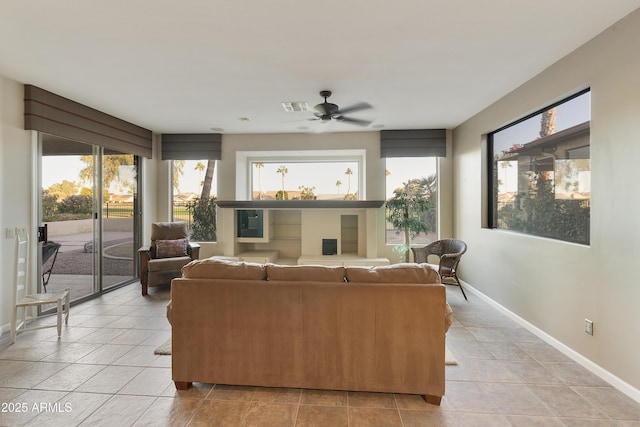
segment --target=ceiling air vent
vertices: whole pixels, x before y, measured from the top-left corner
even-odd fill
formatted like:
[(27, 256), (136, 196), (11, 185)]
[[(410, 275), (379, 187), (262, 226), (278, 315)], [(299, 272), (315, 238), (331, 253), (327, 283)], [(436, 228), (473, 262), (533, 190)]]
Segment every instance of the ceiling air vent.
[(298, 101), (294, 101), (292, 102), (282, 102), (283, 109), (287, 112), (292, 112), (309, 111), (309, 104), (306, 102)]

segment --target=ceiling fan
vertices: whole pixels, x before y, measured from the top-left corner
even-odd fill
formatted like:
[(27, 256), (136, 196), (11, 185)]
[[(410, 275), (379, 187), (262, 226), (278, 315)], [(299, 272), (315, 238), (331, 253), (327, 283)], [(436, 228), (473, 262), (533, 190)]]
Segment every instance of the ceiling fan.
[(332, 92), (328, 90), (324, 90), (320, 92), (320, 96), (324, 98), (324, 102), (316, 105), (314, 108), (314, 114), (316, 118), (310, 120), (322, 120), (323, 122), (327, 122), (333, 120), (349, 123), (362, 126), (368, 126), (372, 122), (366, 120), (347, 117), (344, 116), (345, 114), (372, 108), (370, 104), (364, 102), (340, 109), (338, 105), (327, 102), (327, 98), (331, 96)]

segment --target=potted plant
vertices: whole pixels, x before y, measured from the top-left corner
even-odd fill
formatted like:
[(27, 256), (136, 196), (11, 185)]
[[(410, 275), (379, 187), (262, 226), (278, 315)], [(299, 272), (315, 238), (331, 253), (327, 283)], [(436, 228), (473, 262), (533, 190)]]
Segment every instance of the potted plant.
[(417, 236), (419, 233), (431, 231), (428, 223), (423, 220), (425, 214), (432, 206), (433, 202), (426, 192), (416, 190), (416, 186), (408, 185), (411, 183), (405, 183), (404, 187), (394, 190), (393, 196), (386, 201), (386, 215), (387, 219), (398, 233), (402, 232), (404, 235), (404, 243), (395, 248), (401, 255), (401, 262), (409, 262), (410, 258), (410, 242), (411, 238)]

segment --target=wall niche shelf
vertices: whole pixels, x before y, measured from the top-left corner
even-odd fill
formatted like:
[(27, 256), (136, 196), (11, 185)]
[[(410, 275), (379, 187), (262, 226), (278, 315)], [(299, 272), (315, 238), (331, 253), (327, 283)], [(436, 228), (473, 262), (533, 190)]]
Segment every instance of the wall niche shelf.
[(222, 208), (253, 209), (350, 209), (380, 208), (386, 202), (383, 200), (219, 200), (215, 203)]

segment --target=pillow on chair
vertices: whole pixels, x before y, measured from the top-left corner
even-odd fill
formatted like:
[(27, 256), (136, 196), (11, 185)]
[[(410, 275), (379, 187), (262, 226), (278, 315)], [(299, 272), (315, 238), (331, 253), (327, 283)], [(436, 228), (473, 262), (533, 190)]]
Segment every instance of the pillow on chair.
[(163, 258), (182, 257), (188, 255), (187, 248), (188, 243), (186, 238), (181, 239), (169, 240), (155, 240), (156, 251), (155, 249), (156, 258)]

